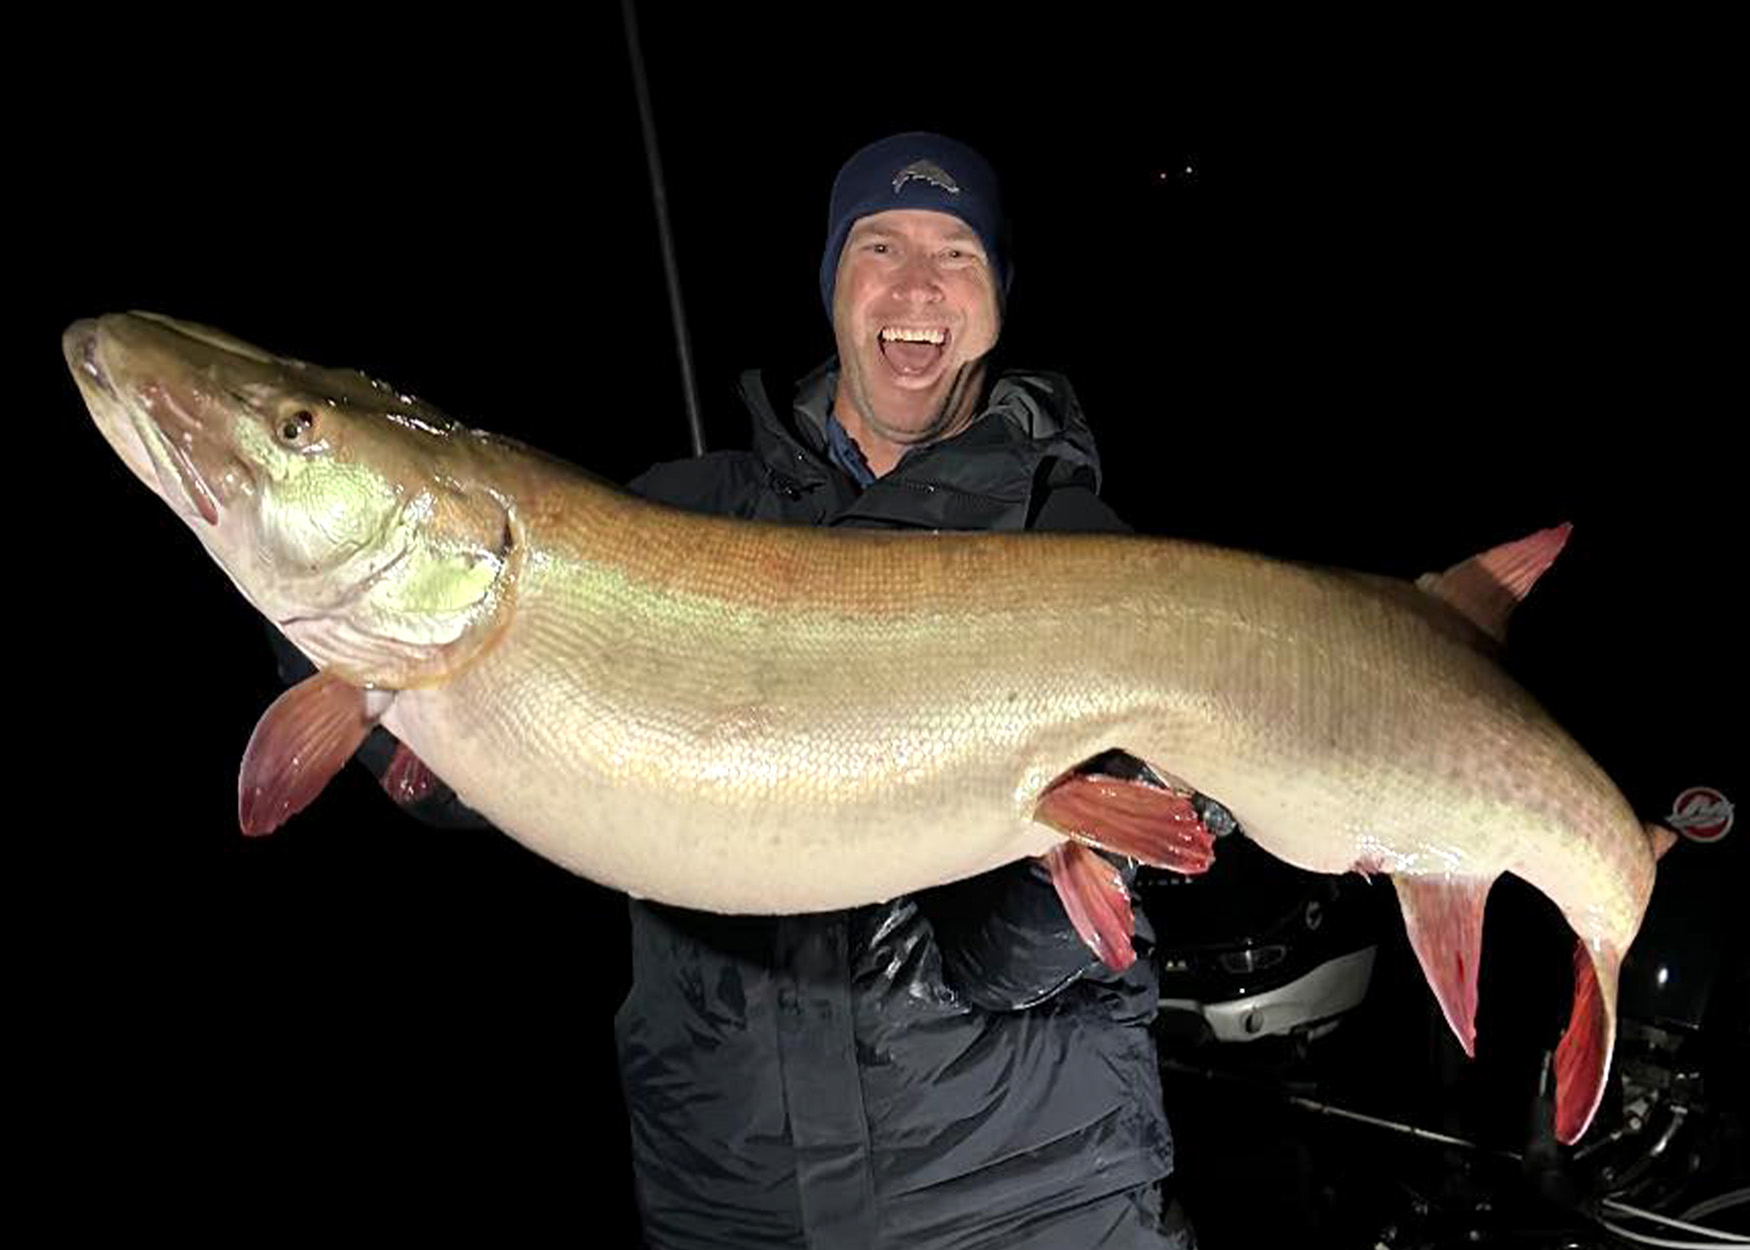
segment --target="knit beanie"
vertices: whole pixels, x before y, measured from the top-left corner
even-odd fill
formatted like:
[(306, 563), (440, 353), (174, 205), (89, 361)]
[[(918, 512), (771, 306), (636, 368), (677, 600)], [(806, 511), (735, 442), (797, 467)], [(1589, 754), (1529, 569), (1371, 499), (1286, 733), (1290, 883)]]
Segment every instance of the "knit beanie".
[(1010, 277), (998, 180), (992, 166), (975, 150), (953, 139), (928, 132), (908, 132), (882, 139), (859, 150), (841, 167), (832, 187), (826, 244), (820, 268), (821, 291), (827, 314), (831, 319), (837, 269), (845, 242), (854, 223), (862, 217), (887, 210), (908, 209), (941, 211), (959, 217), (981, 239), (995, 279), (999, 303), (1006, 298)]

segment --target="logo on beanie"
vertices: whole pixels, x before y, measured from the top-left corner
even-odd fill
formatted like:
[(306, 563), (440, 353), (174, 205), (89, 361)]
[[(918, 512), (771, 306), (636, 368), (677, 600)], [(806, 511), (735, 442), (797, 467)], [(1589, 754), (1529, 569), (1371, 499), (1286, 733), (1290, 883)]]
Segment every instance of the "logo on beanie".
[(955, 195), (960, 194), (960, 188), (953, 178), (937, 164), (926, 159), (920, 159), (908, 165), (897, 174), (893, 181), (893, 191), (897, 195), (905, 184), (913, 180), (924, 181)]

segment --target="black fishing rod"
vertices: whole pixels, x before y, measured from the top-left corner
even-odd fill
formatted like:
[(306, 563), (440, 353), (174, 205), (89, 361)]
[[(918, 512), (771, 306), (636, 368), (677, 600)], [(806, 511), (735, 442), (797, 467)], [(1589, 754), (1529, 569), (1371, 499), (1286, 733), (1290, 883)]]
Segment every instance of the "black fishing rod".
[(671, 314), (676, 338), (693, 455), (702, 455), (705, 450), (704, 431), (695, 382), (691, 350), (668, 212), (665, 185), (633, 1), (620, 0), (639, 111), (666, 277)]

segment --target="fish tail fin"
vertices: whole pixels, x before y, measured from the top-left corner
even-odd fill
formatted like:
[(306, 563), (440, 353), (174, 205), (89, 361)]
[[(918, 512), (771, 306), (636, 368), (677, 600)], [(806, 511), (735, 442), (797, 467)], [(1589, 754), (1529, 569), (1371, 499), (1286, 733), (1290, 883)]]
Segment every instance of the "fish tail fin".
[(1614, 1046), (1616, 1015), (1615, 1010), (1621, 955), (1609, 944), (1578, 939), (1574, 957), (1574, 1000), (1570, 1020), (1556, 1051), (1556, 1135), (1563, 1144), (1573, 1144), (1588, 1128), (1602, 1099)]
[[(1577, 937), (1573, 960), (1574, 999), (1569, 1022), (1555, 1053), (1556, 1103), (1556, 1138), (1570, 1145), (1586, 1132), (1601, 1102), (1614, 1051), (1617, 1016), (1616, 1008), (1623, 948), (1602, 938)], [(1645, 821), (1641, 829), (1655, 864), (1680, 841), (1679, 836), (1664, 825)], [(1647, 898), (1643, 895), (1640, 906), (1644, 913)], [(1650, 893), (1651, 874), (1644, 883)]]

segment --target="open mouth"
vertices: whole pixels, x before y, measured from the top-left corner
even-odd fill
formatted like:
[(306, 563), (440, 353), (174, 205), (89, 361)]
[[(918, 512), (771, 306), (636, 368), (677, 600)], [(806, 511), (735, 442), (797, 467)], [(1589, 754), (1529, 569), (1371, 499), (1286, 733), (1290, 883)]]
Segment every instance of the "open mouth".
[(879, 331), (878, 342), (883, 358), (900, 377), (922, 377), (933, 371), (944, 357), (950, 336), (947, 328), (940, 326), (885, 326)]

